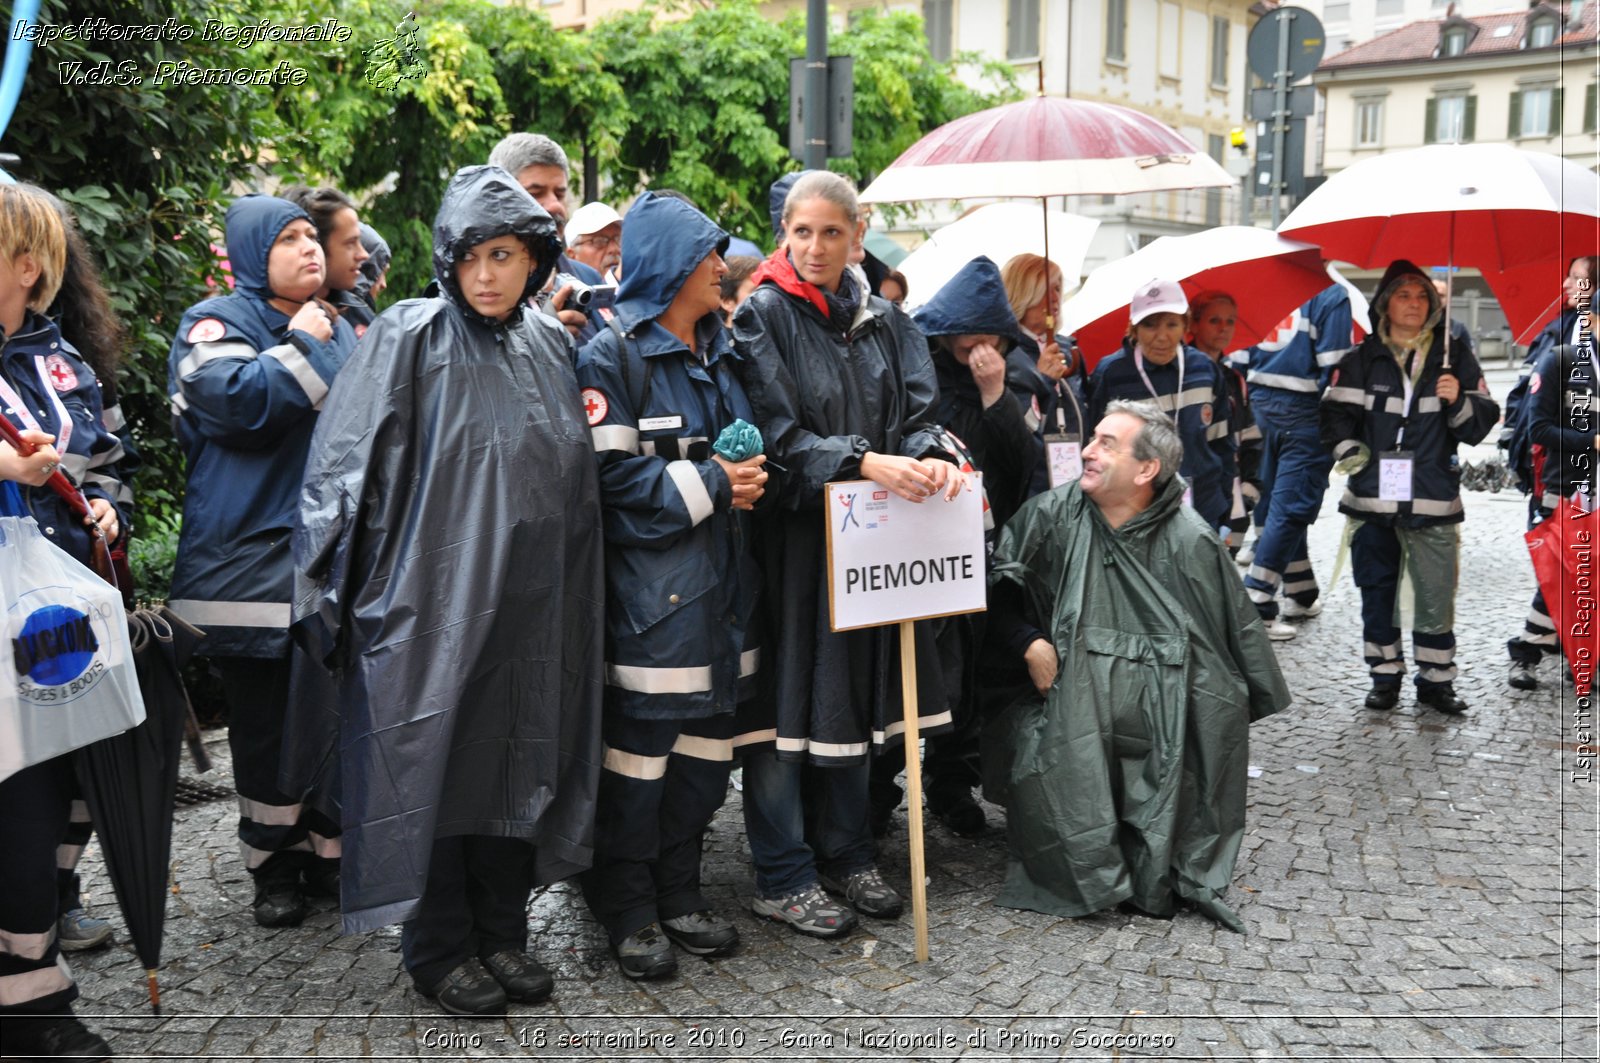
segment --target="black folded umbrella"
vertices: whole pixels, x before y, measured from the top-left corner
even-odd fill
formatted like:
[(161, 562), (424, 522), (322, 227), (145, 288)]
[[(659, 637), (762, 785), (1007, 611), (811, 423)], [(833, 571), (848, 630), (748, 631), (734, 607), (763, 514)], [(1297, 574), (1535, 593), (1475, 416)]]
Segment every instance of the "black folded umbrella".
[(158, 975), (168, 892), (172, 823), (181, 747), (192, 713), (180, 671), (203, 634), (161, 606), (154, 610), (143, 608), (127, 613), (137, 677), (146, 708), (146, 720), (138, 727), (79, 749), (74, 756), (76, 769), (100, 842), (114, 891), (139, 958), (146, 970), (152, 1008), (160, 1014)]

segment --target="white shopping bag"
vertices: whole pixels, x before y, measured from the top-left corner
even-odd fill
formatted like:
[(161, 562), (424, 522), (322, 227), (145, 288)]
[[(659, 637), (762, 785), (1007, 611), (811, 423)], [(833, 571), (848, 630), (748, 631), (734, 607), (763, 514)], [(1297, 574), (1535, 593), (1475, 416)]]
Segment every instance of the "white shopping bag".
[(145, 711), (131, 652), (124, 606), (117, 590), (45, 538), (32, 517), (0, 516), (0, 638), (0, 780), (17, 771), (134, 727), (145, 720)]

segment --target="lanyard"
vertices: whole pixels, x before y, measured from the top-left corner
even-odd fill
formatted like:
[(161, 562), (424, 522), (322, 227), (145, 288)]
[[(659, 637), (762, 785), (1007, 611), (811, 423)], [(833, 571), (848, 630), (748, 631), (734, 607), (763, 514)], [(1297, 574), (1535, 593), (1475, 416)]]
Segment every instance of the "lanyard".
[[(1404, 399), (1401, 426), (1397, 432), (1394, 449), (1399, 451), (1413, 402), (1416, 381), (1412, 378), (1412, 371), (1409, 364), (1400, 366)], [(1417, 364), (1417, 376), (1419, 379), (1424, 366), (1426, 355), (1419, 350), (1413, 350), (1411, 360)]]
[[(36, 431), (45, 431), (27, 405), (4, 377), (0, 375), (0, 400), (17, 413), (26, 428)], [(73, 423), (58, 394), (51, 388), (47, 388), (56, 413), (58, 428), (54, 445), (58, 452), (64, 454), (71, 440)], [(47, 379), (43, 355), (35, 356), (36, 370), (41, 381)]]
[[(1174, 405), (1170, 415), (1174, 425), (1178, 425), (1183, 401), (1184, 389), (1184, 352), (1181, 345), (1175, 356), (1177, 379), (1177, 388)], [(1159, 408), (1161, 395), (1153, 385), (1145, 369), (1142, 347), (1135, 345), (1134, 356), (1136, 368), (1146, 388)]]
[(1082, 434), (1083, 416), (1081, 407), (1070, 385), (1064, 378), (1056, 382), (1057, 401), (1055, 411), (1058, 433), (1062, 435), (1071, 435), (1067, 428), (1066, 416), (1064, 410), (1063, 397), (1072, 404), (1079, 431), (1080, 439)]

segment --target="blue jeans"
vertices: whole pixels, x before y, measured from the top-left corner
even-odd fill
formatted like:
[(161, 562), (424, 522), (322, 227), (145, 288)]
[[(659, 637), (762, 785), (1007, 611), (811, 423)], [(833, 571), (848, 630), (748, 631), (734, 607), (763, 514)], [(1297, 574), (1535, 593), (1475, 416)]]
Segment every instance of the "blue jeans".
[(758, 895), (767, 898), (787, 897), (817, 883), (819, 869), (838, 879), (876, 864), (876, 853), (867, 815), (869, 762), (836, 767), (819, 767), (778, 759), (772, 748), (744, 753), (744, 813)]
[(1277, 595), (1281, 587), (1283, 595), (1309, 607), (1320, 595), (1307, 552), (1307, 527), (1314, 522), (1321, 507), (1333, 461), (1319, 439), (1317, 397), (1260, 386), (1251, 392), (1251, 406), (1263, 436), (1261, 471), (1264, 495), (1254, 514), (1259, 530), (1253, 561), (1244, 578), (1246, 590), (1263, 618), (1270, 620), (1278, 615)]

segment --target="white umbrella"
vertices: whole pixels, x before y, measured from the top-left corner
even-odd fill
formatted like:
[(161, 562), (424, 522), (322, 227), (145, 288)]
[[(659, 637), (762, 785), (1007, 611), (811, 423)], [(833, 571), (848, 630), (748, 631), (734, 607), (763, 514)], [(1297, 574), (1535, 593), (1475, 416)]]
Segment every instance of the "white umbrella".
[(1024, 252), (1044, 256), (1047, 231), (1050, 259), (1062, 269), (1067, 291), (1076, 287), (1090, 243), (1099, 225), (1098, 220), (1061, 211), (1045, 211), (1043, 226), (1039, 208), (1033, 203), (1009, 202), (987, 204), (935, 232), (927, 241), (905, 258), (898, 267), (909, 283), (908, 305), (914, 307), (926, 302), (966, 264), (983, 254), (1003, 268), (1008, 259)]

